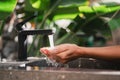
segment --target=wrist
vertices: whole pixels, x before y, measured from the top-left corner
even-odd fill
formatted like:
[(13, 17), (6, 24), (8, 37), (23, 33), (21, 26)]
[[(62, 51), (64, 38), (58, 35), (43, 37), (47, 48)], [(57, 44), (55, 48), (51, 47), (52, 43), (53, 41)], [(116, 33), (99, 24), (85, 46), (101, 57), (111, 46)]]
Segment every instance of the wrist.
[(79, 57), (86, 57), (87, 56), (87, 52), (86, 47), (78, 47), (77, 51), (79, 55)]

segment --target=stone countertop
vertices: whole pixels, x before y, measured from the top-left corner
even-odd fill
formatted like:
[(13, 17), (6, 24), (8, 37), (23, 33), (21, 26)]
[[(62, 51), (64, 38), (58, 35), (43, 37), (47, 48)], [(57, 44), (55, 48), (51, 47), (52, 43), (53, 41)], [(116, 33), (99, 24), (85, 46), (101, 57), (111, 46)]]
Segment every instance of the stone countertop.
[[(48, 67), (45, 61), (43, 58), (39, 58), (41, 59), (31, 59), (27, 61), (20, 61), (4, 62), (0, 62), (0, 80), (120, 80), (120, 70), (117, 70), (113, 69), (115, 70), (105, 69), (96, 69), (90, 68), (90, 69), (86, 67), (78, 67), (79, 60), (78, 63), (76, 60), (77, 64), (77, 66), (75, 62), (74, 63), (70, 63), (70, 65), (68, 65), (73, 67)], [(96, 65), (94, 64), (93, 64), (93, 60), (88, 62), (89, 61), (88, 60), (83, 63), (87, 62), (84, 66), (91, 65)], [(45, 67), (46, 65), (47, 67)], [(93, 67), (95, 66), (91, 66)]]
[(38, 70), (27, 70), (29, 71), (25, 70), (0, 70), (0, 80), (120, 80), (120, 71), (111, 70), (107, 70), (91, 69), (84, 69), (78, 68), (80, 69), (74, 68), (75, 69), (71, 68), (56, 68), (51, 67), (47, 68), (41, 68)]

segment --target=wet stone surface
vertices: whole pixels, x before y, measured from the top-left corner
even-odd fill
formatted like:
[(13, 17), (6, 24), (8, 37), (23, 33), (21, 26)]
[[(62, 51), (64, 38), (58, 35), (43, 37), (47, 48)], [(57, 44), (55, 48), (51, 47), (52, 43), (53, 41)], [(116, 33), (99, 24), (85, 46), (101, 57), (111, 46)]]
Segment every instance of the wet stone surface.
[[(114, 70), (120, 70), (120, 63), (118, 62), (110, 62), (99, 60), (88, 58), (79, 58), (79, 59), (72, 61), (66, 64), (59, 64), (57, 67), (61, 67), (61, 68), (65, 67), (63, 68), (77, 68), (92, 69), (99, 69)], [(3, 69), (25, 69), (27, 65), (28, 66), (33, 67), (35, 66), (40, 67), (55, 67), (57, 66), (52, 65), (53, 64), (48, 64), (46, 60), (46, 58), (40, 58), (38, 59), (30, 59), (27, 61), (14, 61), (4, 62), (0, 62), (0, 70)]]
[(99, 60), (90, 59), (86, 59), (82, 58), (78, 60), (73, 61), (65, 65), (63, 65), (63, 64), (57, 67), (52, 67), (54, 66), (50, 65), (47, 64), (45, 59), (43, 58), (38, 59), (25, 61), (21, 61), (7, 62), (1, 62), (0, 65), (0, 80), (119, 80), (120, 78), (120, 73), (118, 64), (107, 64), (109, 63), (104, 61), (99, 62)]
[(109, 71), (105, 70), (87, 69), (74, 69), (68, 68), (70, 69), (66, 68), (56, 68), (50, 67), (52, 68), (48, 67), (50, 68), (42, 68), (38, 70), (32, 70), (28, 71), (24, 70), (0, 70), (0, 75), (1, 73), (0, 78), (2, 80), (119, 80), (120, 78), (120, 73), (119, 71), (107, 70)]

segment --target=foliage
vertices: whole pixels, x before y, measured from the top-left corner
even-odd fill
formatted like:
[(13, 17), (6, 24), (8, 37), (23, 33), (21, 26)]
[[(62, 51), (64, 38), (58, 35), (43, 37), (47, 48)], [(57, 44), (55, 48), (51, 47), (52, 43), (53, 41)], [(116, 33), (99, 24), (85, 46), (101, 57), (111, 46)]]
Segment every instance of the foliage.
[[(25, 0), (24, 5), (25, 5), (23, 10), (26, 15), (25, 16), (23, 19), (33, 15), (33, 14), (37, 13), (37, 18), (32, 20), (36, 25), (36, 29), (42, 29), (51, 28), (51, 29), (55, 28), (56, 30), (54, 37), (55, 39), (55, 44), (68, 43), (74, 43), (79, 45), (88, 46), (92, 46), (88, 44), (95, 41), (91, 40), (91, 36), (95, 37), (97, 33), (98, 33), (102, 34), (103, 38), (104, 36), (106, 40), (107, 39), (111, 37), (111, 31), (112, 31), (118, 28), (120, 24), (119, 25), (120, 20), (119, 18), (120, 16), (118, 15), (120, 8), (120, 3), (114, 0), (95, 0), (97, 1), (91, 0)], [(4, 15), (2, 16), (0, 16), (0, 19), (6, 18), (6, 15), (10, 14), (13, 10), (15, 5), (16, 5), (16, 0), (7, 0), (5, 1), (0, 1), (0, 11), (3, 13), (0, 13), (0, 15)], [(60, 27), (56, 22), (63, 19), (67, 20), (71, 20), (70, 24), (65, 27)], [(29, 48), (29, 52), (31, 52), (31, 50), (33, 47), (35, 40), (39, 39), (35, 36), (33, 42)], [(11, 6), (10, 8), (1, 6), (2, 5), (8, 5), (9, 2), (11, 2), (10, 6)], [(39, 50), (40, 46), (41, 45), (36, 45), (36, 50)], [(38, 43), (40, 44), (41, 40), (39, 40)], [(94, 46), (94, 45), (95, 44), (91, 45)], [(42, 38), (38, 38), (40, 39)], [(115, 18), (116, 17), (118, 18)]]
[(0, 15), (0, 20), (2, 20), (6, 18), (12, 13), (15, 8), (17, 1), (18, 0), (1, 0), (0, 3), (0, 13), (1, 17)]

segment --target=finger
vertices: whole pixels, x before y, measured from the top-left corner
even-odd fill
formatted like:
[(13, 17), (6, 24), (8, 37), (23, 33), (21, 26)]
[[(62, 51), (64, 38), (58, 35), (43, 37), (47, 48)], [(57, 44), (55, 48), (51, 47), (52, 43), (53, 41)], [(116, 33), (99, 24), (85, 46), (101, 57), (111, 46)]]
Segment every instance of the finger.
[(79, 58), (78, 54), (77, 56), (76, 53), (75, 53), (70, 50), (68, 50), (66, 51), (55, 55), (59, 57), (58, 61), (64, 63), (74, 60), (77, 58)]
[(49, 52), (53, 54), (58, 54), (67, 50), (68, 46), (67, 48), (65, 45), (61, 45), (57, 46), (53, 47), (55, 48), (49, 49)]
[(70, 50), (67, 50), (58, 54), (55, 55), (59, 56), (62, 60), (69, 59), (71, 57), (73, 56), (71, 56), (73, 53), (72, 54)]
[(68, 49), (64, 48), (64, 46), (62, 45), (58, 46), (57, 46), (54, 48), (45, 47), (40, 49), (40, 53), (41, 52), (45, 54), (57, 54), (65, 51), (66, 50)]
[(45, 48), (41, 48), (40, 51), (42, 53), (46, 56), (50, 56), (50, 54), (48, 53), (50, 53), (48, 49), (46, 48), (48, 47), (43, 47)]
[(53, 54), (51, 55), (52, 59), (53, 59), (57, 62), (61, 63), (65, 63), (69, 61), (68, 55), (69, 56), (68, 54), (71, 52), (67, 51), (66, 51), (58, 54)]

